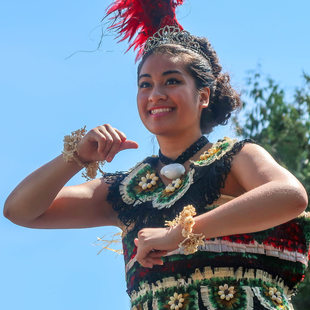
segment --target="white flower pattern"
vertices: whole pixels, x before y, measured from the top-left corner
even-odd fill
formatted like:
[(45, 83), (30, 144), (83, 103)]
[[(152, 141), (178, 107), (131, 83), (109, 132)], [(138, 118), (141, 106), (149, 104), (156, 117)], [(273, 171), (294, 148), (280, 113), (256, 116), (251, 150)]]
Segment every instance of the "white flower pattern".
[(156, 173), (147, 173), (145, 177), (142, 177), (140, 183), (139, 181), (139, 186), (144, 190), (149, 189), (153, 186), (155, 186), (159, 178), (154, 174)]
[(269, 295), (273, 301), (277, 302), (278, 304), (282, 304), (282, 298), (281, 293), (278, 289), (274, 287), (270, 287), (269, 290)]
[(170, 301), (167, 303), (170, 305), (170, 309), (174, 310), (178, 310), (182, 308), (183, 306), (184, 299), (182, 294), (178, 294), (175, 292), (173, 296), (170, 297)]
[(232, 286), (229, 287), (228, 284), (223, 284), (225, 285), (220, 285), (219, 288), (218, 294), (222, 300), (230, 301), (234, 296), (235, 292), (234, 287)]
[(171, 182), (173, 183), (168, 184), (165, 189), (165, 190), (167, 193), (171, 193), (175, 191), (175, 190), (181, 186), (182, 182), (183, 181), (179, 178), (176, 179)]

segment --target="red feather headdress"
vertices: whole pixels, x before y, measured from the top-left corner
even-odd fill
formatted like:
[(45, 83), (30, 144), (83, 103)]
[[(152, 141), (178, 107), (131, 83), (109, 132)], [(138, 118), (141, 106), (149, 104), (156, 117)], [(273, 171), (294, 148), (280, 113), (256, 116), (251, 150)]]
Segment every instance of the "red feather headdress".
[(113, 24), (108, 28), (117, 30), (118, 34), (122, 41), (127, 39), (130, 44), (128, 50), (134, 46), (134, 50), (138, 50), (136, 60), (140, 58), (142, 54), (144, 45), (148, 38), (155, 34), (159, 29), (165, 26), (177, 26), (181, 31), (183, 28), (178, 22), (175, 15), (175, 10), (177, 6), (182, 5), (184, 0), (115, 0), (107, 9), (105, 17), (111, 16), (109, 17)]

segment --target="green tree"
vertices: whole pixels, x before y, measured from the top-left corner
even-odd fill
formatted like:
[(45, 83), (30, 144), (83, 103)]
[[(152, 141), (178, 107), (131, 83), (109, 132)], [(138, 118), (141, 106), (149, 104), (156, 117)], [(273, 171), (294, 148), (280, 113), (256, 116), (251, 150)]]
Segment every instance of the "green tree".
[[(308, 193), (310, 193), (310, 75), (303, 73), (302, 86), (297, 87), (292, 94), (288, 95), (286, 91), (280, 87), (278, 83), (271, 78), (267, 78), (258, 72), (251, 72), (247, 79), (247, 90), (245, 94), (246, 99), (244, 102), (242, 110), (233, 120), (239, 135), (245, 138), (251, 138), (271, 153), (274, 158), (283, 166), (293, 173), (302, 183), (305, 187)], [(299, 294), (292, 299), (296, 310), (301, 310), (310, 309), (310, 273), (309, 268), (306, 277), (300, 288)]]

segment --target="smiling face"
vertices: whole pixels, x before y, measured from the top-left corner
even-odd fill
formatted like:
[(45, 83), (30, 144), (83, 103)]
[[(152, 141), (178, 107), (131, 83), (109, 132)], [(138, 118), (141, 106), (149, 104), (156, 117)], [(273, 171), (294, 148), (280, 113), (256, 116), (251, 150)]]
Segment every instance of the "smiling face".
[(195, 82), (191, 75), (185, 70), (186, 60), (180, 54), (178, 57), (165, 54), (153, 54), (146, 59), (140, 71), (138, 79), (138, 88), (137, 101), (140, 117), (146, 128), (155, 135), (163, 135), (170, 136), (188, 134), (192, 134), (194, 138), (201, 136), (200, 123), (200, 118), (202, 109), (208, 106), (208, 95), (204, 92), (199, 92), (196, 87)]

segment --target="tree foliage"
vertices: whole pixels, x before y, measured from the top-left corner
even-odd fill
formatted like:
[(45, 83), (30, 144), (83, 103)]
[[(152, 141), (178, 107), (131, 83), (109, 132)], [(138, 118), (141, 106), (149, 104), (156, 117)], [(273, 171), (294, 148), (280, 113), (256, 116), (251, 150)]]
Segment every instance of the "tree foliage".
[[(303, 73), (303, 80), (302, 86), (297, 87), (292, 94), (288, 94), (278, 83), (271, 78), (264, 78), (261, 73), (255, 72), (251, 72), (247, 79), (247, 85), (246, 98), (241, 113), (233, 119), (239, 135), (245, 138), (252, 138), (269, 152), (281, 165), (285, 167), (297, 177), (305, 187), (308, 193), (310, 193), (310, 75)], [(292, 299), (296, 310), (310, 309), (310, 272), (309, 268), (304, 282), (300, 287), (300, 291), (298, 295)]]

